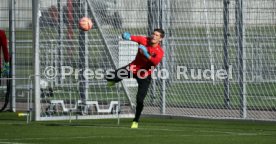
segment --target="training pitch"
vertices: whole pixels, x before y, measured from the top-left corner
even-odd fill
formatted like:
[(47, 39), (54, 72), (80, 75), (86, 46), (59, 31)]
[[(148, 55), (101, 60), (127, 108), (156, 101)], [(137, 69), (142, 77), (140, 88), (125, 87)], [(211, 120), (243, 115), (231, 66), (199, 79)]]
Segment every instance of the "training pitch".
[(276, 141), (276, 122), (247, 121), (231, 120), (207, 120), (187, 118), (172, 118), (166, 117), (154, 118), (142, 117), (139, 125), (139, 129), (130, 129), (131, 119), (121, 119), (119, 126), (116, 119), (92, 120), (81, 120), (63, 121), (32, 122), (27, 125), (24, 117), (17, 118), (16, 113), (1, 112), (0, 115), (0, 144), (7, 144), (16, 143), (25, 144), (29, 143), (62, 144), (86, 144), (90, 143), (97, 144), (130, 144), (134, 143), (141, 144), (217, 144), (274, 144)]

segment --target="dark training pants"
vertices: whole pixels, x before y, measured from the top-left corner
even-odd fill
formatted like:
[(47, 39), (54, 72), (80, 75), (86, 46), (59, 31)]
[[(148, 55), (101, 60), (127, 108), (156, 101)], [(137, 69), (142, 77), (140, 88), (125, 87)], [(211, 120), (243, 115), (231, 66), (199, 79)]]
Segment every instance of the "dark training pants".
[[(134, 75), (133, 74), (133, 78), (135, 78), (138, 84), (138, 91), (136, 97), (136, 104), (137, 102), (136, 109), (135, 118), (132, 120), (138, 122), (140, 118), (140, 116), (144, 106), (144, 100), (147, 94), (148, 89), (150, 85), (151, 80), (151, 76), (145, 77), (147, 78), (142, 79)], [(128, 66), (124, 66), (124, 67), (118, 69), (112, 72), (105, 77), (107, 81), (112, 81), (116, 82), (116, 83), (121, 81), (123, 79), (131, 78), (132, 74), (128, 69), (127, 70)], [(120, 78), (118, 74), (122, 74), (120, 76)], [(123, 71), (125, 72), (122, 72)], [(111, 77), (112, 76), (114, 77)]]

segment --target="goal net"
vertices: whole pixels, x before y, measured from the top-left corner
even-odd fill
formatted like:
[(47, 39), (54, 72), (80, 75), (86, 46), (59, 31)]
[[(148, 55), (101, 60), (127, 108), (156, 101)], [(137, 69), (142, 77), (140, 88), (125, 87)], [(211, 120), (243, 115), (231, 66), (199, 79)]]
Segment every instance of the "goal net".
[[(75, 115), (78, 119), (87, 118), (108, 118), (127, 117), (132, 117), (133, 113), (131, 108), (131, 104), (121, 84), (118, 84), (114, 87), (108, 87), (107, 82), (104, 78), (105, 73), (109, 70), (113, 70), (119, 65), (118, 61), (114, 60), (107, 44), (107, 40), (103, 38), (102, 33), (99, 28), (100, 24), (96, 22), (91, 10), (85, 0), (51, 0), (47, 1), (41, 1), (39, 25), (40, 32), (39, 36), (40, 64), (40, 70), (41, 74), (40, 85), (41, 92), (40, 101), (41, 112), (39, 120), (56, 119), (66, 119), (70, 118), (74, 119)], [(86, 32), (79, 29), (78, 24), (79, 19), (85, 16), (91, 18), (94, 24), (92, 29)], [(118, 41), (116, 42), (114, 49), (118, 49)], [(111, 39), (120, 39), (117, 35)]]

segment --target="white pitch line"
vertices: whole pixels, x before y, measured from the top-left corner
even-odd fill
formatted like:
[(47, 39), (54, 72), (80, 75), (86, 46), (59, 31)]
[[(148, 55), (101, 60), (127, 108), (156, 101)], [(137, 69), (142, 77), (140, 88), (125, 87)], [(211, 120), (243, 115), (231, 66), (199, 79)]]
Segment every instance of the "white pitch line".
[[(44, 138), (46, 137), (36, 138), (14, 138), (13, 140), (17, 141), (18, 140), (46, 140), (44, 139), (48, 140), (63, 139), (61, 138), (72, 139), (80, 139), (95, 138), (128, 138), (137, 137), (135, 138), (139, 137), (143, 138), (150, 137), (154, 137), (158, 135), (144, 135), (136, 136), (138, 135), (134, 135), (132, 136), (86, 136), (70, 137), (50, 137)], [(6, 141), (9, 139), (0, 139), (0, 140), (4, 140)], [(186, 136), (190, 136), (192, 135), (188, 135)]]
[(0, 125), (16, 125), (14, 124), (19, 125), (26, 125), (26, 121), (25, 123), (15, 123), (17, 122), (13, 123), (1, 123), (0, 121)]
[(26, 143), (22, 143), (10, 142), (1, 142), (0, 140), (0, 144), (28, 144)]
[[(132, 136), (87, 136), (71, 137), (50, 137), (44, 138), (46, 137), (36, 138), (16, 138), (12, 139), (15, 141), (30, 140), (55, 140), (64, 138), (69, 139), (80, 139), (97, 138), (134, 138), (132, 137), (139, 138), (146, 138), (155, 137), (158, 135), (134, 135)], [(199, 136), (218, 136), (216, 135), (173, 135), (173, 136), (178, 137), (182, 137)], [(7, 139), (0, 139), (0, 140), (4, 140), (7, 141)]]
[[(212, 133), (220, 133), (224, 134), (239, 135), (246, 135), (250, 136), (251, 135), (255, 136), (258, 135), (263, 135), (268, 136), (271, 134), (267, 134), (253, 133), (248, 133), (229, 131), (203, 131), (199, 130), (201, 131), (194, 131), (197, 132)], [(161, 131), (176, 132), (187, 132), (187, 130), (181, 130), (165, 129), (161, 129), (155, 128), (157, 129), (151, 128), (139, 128), (135, 130), (148, 130)], [(129, 129), (131, 128), (123, 127), (113, 127), (97, 126), (75, 126), (78, 127), (88, 127), (103, 128), (114, 128), (125, 129)]]
[[(131, 136), (85, 136), (69, 137), (50, 137), (44, 138), (46, 137), (34, 138), (16, 138), (12, 139), (13, 141), (32, 140), (55, 140), (64, 138), (69, 139), (80, 139), (97, 138), (134, 138), (132, 137), (138, 138), (136, 137), (141, 138), (146, 138), (155, 137), (158, 135), (135, 135)], [(201, 136), (205, 137), (207, 136), (212, 137), (216, 137), (219, 135), (215, 134), (202, 134), (192, 135), (194, 134), (190, 135), (189, 134), (187, 135), (179, 135), (175, 134), (177, 135), (173, 135), (171, 136), (177, 137), (192, 137), (197, 136), (195, 137)], [(8, 143), (3, 143), (6, 144), (12, 144), (10, 143), (14, 144), (14, 142), (9, 142), (11, 143), (6, 142)], [(9, 139), (0, 139), (1, 141), (4, 140), (2, 141), (6, 141)], [(232, 135), (227, 135), (230, 136), (234, 136)], [(21, 143), (19, 144), (23, 144), (25, 143)], [(169, 137), (170, 137), (170, 136), (166, 136)]]
[(243, 136), (258, 136), (256, 135), (270, 136), (270, 134), (266, 134), (256, 133), (252, 133), (244, 132), (246, 133), (241, 132), (237, 132), (223, 131), (199, 131), (202, 132), (206, 132), (210, 133), (208, 132), (218, 133), (227, 134)]
[[(16, 138), (12, 139), (13, 141), (32, 140), (55, 140), (64, 138), (69, 139), (80, 139), (97, 138), (134, 138), (132, 137), (139, 138), (146, 138), (155, 137), (158, 135), (135, 135), (131, 136), (86, 136), (68, 137), (50, 137), (44, 138), (46, 137), (34, 138)], [(215, 134), (198, 134), (196, 135), (192, 134), (184, 135), (186, 134), (180, 135), (179, 135), (176, 134), (171, 136), (178, 137), (188, 137), (199, 136), (205, 137), (207, 136), (212, 137), (216, 137), (219, 135)], [(221, 135), (224, 136), (231, 136), (240, 135), (255, 136), (259, 134), (253, 135), (253, 133), (242, 133), (226, 132), (222, 132), (220, 133), (230, 134), (232, 135)], [(14, 144), (14, 142), (5, 142), (2, 144)], [(0, 139), (0, 141), (8, 141), (10, 139)], [(213, 132), (211, 131), (204, 131), (207, 132)], [(212, 131), (215, 132), (221, 132), (219, 131)], [(25, 143), (21, 143), (19, 144), (24, 144)], [(165, 130), (164, 128), (163, 130)], [(18, 144), (20, 143), (16, 143)], [(1, 144), (1, 142), (0, 143)]]

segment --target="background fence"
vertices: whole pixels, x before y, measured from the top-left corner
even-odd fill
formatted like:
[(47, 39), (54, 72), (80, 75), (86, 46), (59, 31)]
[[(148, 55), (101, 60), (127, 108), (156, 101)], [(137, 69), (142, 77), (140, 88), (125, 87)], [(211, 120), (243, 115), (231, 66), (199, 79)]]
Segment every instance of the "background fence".
[[(128, 31), (135, 35), (149, 35), (154, 28), (160, 27), (165, 30), (166, 36), (162, 44), (166, 54), (156, 73), (164, 69), (169, 70), (169, 79), (153, 79), (145, 104), (144, 114), (157, 115), (170, 115), (215, 118), (237, 118), (269, 120), (276, 120), (275, 104), (276, 96), (275, 86), (276, 74), (275, 64), (276, 2), (272, 0), (193, 0), (150, 0), (146, 1), (126, 0), (50, 0), (40, 2), (39, 14), (40, 18), (36, 26), (40, 28), (39, 34), (35, 35), (39, 38), (40, 69), (41, 78), (49, 83), (45, 95), (36, 96), (40, 103), (37, 107), (40, 111), (37, 117), (41, 119), (47, 118), (51, 119), (69, 115), (67, 110), (65, 113), (62, 104), (53, 100), (62, 100), (65, 106), (75, 110), (73, 114), (77, 114), (75, 107), (79, 101), (97, 101), (101, 109), (107, 109), (111, 101), (119, 101), (121, 106), (121, 114), (130, 115), (135, 104), (137, 86), (134, 80), (124, 80), (121, 86), (110, 88), (105, 86), (106, 80), (86, 80), (78, 74), (78, 80), (72, 75), (62, 80), (61, 71), (61, 66), (69, 66), (82, 69), (87, 68), (95, 69), (100, 68), (106, 70), (110, 68), (117, 68), (130, 62), (135, 55), (136, 44), (124, 41), (120, 38), (121, 32)], [(27, 13), (22, 16), (15, 16), (16, 26), (16, 58), (15, 65), (17, 69), (15, 77), (27, 77), (32, 74), (31, 64), (32, 38), (30, 26), (32, 26), (30, 8), (31, 0), (23, 4), (17, 3), (14, 11), (20, 11), (20, 5)], [(78, 29), (78, 19), (83, 16), (91, 17), (94, 23), (94, 28), (88, 32), (84, 33)], [(42, 72), (49, 66), (55, 67), (58, 75), (53, 79), (47, 79)], [(221, 69), (225, 70), (231, 76), (220, 79), (216, 76), (210, 78), (211, 71), (217, 72)], [(1, 15), (1, 21), (5, 21), (2, 27), (7, 29), (8, 13), (8, 8), (3, 6)], [(99, 117), (104, 114), (98, 112), (97, 108), (90, 107), (86, 114)], [(24, 42), (20, 52), (19, 47), (19, 30), (22, 31)], [(53, 88), (53, 97), (49, 97), (49, 88)], [(27, 81), (17, 80), (24, 85), (28, 85)], [(177, 71), (181, 71), (182, 75), (178, 78)], [(52, 107), (58, 104), (61, 110)], [(29, 4), (27, 9), (23, 8), (25, 4)], [(21, 55), (24, 60), (18, 59)], [(206, 73), (208, 78), (203, 78)], [(227, 76), (223, 72), (221, 76)], [(205, 73), (204, 70), (210, 70)]]

